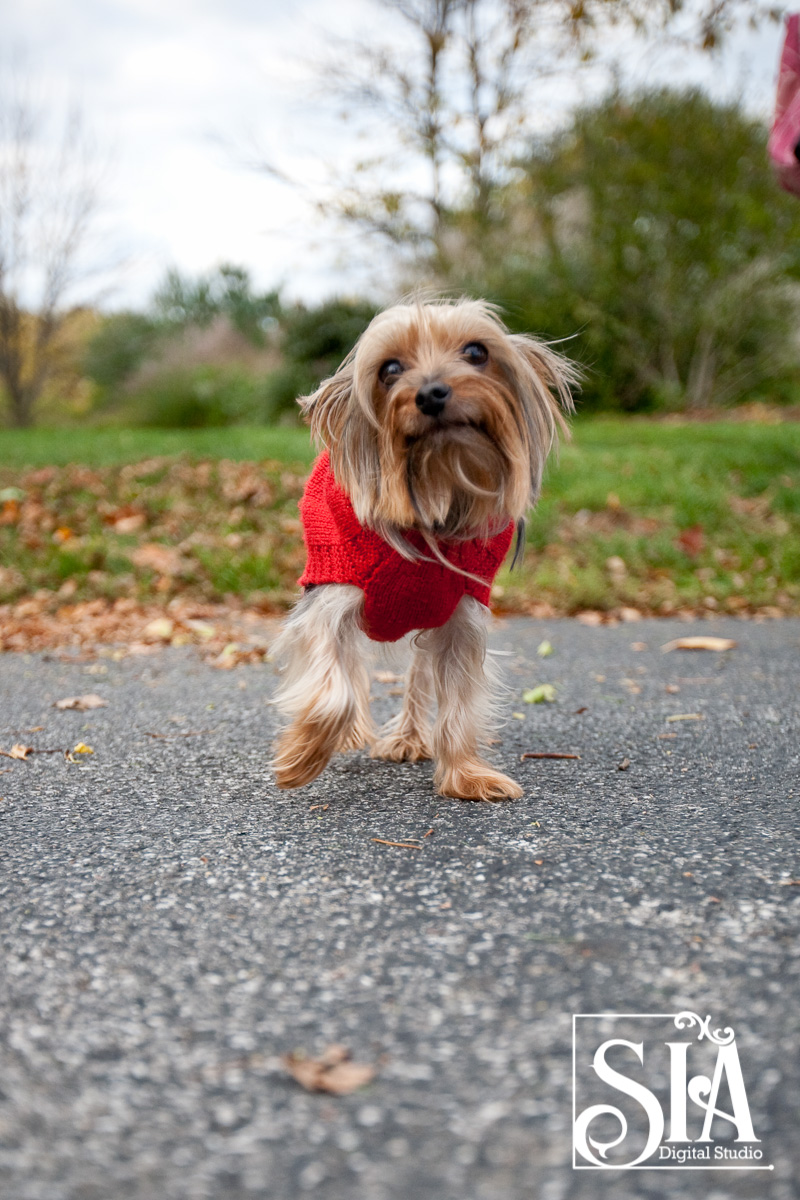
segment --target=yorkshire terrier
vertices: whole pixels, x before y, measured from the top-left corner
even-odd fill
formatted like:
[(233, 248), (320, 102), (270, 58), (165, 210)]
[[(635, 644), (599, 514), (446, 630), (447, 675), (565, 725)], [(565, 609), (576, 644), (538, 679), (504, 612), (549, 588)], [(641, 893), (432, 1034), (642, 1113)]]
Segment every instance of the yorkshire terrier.
[[(397, 762), (435, 759), (435, 783), (441, 796), (487, 801), (521, 797), (523, 789), (480, 756), (492, 733), (496, 679), (485, 654), (490, 585), (517, 532), (516, 560), (524, 542), (525, 514), (538, 498), (544, 465), (558, 431), (567, 429), (559, 407), (570, 412), (577, 371), (566, 359), (533, 337), (510, 333), (487, 303), (463, 299), (401, 304), (378, 314), (335, 374), (300, 402), (316, 443), (325, 449), (314, 467), (300, 506), (309, 561), (299, 582), (305, 592), (286, 623), (274, 653), (286, 663), (276, 703), (292, 719), (279, 740), (273, 766), (279, 788), (300, 787), (318, 777), (336, 751), (370, 745), (372, 756)], [(370, 718), (366, 639), (390, 643), (415, 630), (402, 710), (378, 733)], [(438, 712), (431, 728), (430, 712), (435, 700)]]

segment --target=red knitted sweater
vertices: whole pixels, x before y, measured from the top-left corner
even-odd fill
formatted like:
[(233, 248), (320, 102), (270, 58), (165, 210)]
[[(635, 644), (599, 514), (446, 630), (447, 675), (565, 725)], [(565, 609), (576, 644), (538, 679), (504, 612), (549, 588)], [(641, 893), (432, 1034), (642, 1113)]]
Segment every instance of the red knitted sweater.
[[(348, 497), (335, 480), (326, 451), (317, 460), (299, 505), (308, 555), (305, 571), (298, 582), (302, 586), (334, 583), (353, 584), (364, 591), (363, 626), (368, 636), (375, 641), (395, 641), (412, 631), (445, 625), (462, 597), (469, 594), (487, 606), (493, 580), (512, 542), (514, 522), (490, 538), (438, 543), (442, 554), (453, 564), (487, 581), (483, 586), (434, 561), (407, 561), (375, 532), (360, 525)], [(405, 534), (410, 544), (430, 558), (430, 551), (420, 535), (413, 531)]]

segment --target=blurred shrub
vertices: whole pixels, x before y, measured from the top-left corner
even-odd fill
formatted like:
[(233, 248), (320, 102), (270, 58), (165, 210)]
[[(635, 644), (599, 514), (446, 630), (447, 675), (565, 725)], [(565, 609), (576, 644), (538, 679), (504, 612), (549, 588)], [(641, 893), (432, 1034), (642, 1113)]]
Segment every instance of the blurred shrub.
[(297, 397), (314, 391), (323, 379), (333, 374), (375, 315), (376, 307), (367, 301), (335, 298), (315, 306), (297, 304), (282, 311), (278, 335), (282, 364), (270, 372), (265, 382), (269, 420), (300, 420)]
[(160, 427), (217, 427), (243, 423), (250, 424), (268, 423), (277, 415), (269, 386), (269, 377), (258, 378), (239, 368), (208, 365), (180, 367), (159, 372), (140, 384), (130, 396), (124, 411), (125, 419), (137, 425)]
[(83, 357), (83, 370), (104, 394), (111, 392), (129, 378), (155, 350), (160, 332), (157, 323), (148, 315), (132, 312), (120, 312), (106, 317), (86, 347)]
[(304, 363), (286, 362), (280, 367), (270, 372), (263, 381), (265, 401), (263, 419), (268, 422), (299, 423), (300, 413), (297, 403), (298, 397), (313, 391), (319, 381), (317, 375)]
[(766, 130), (734, 104), (719, 104), (697, 91), (658, 90), (628, 97), (617, 94), (577, 114), (567, 130), (537, 146), (520, 166), (521, 177), (505, 190), (501, 230), (463, 258), (471, 264), (457, 282), (500, 303), (515, 327), (571, 340), (564, 348), (589, 366), (582, 406), (625, 409), (703, 409), (749, 400), (797, 400), (800, 371), (797, 335), (800, 289), (800, 204), (777, 188), (765, 160)]
[(157, 291), (147, 313), (120, 313), (105, 318), (84, 353), (84, 370), (93, 383), (105, 417), (128, 423), (161, 426), (219, 426), (237, 423), (299, 422), (298, 396), (313, 390), (323, 378), (334, 371), (373, 317), (376, 308), (365, 301), (334, 299), (313, 307), (298, 303), (284, 308), (277, 293), (255, 294), (245, 269), (228, 265), (193, 280), (171, 270)]
[(83, 353), (83, 370), (94, 386), (99, 409), (107, 416), (133, 423), (206, 425), (227, 424), (240, 420), (270, 420), (272, 408), (264, 377), (281, 361), (270, 345), (281, 306), (276, 292), (254, 293), (247, 270), (226, 264), (194, 280), (169, 270), (145, 313), (125, 312), (106, 316)]
[(333, 373), (371, 321), (378, 309), (366, 300), (350, 300), (334, 298), (314, 307), (298, 304), (283, 312), (281, 320), (281, 347), (284, 355), (290, 362), (308, 367), (317, 381)]

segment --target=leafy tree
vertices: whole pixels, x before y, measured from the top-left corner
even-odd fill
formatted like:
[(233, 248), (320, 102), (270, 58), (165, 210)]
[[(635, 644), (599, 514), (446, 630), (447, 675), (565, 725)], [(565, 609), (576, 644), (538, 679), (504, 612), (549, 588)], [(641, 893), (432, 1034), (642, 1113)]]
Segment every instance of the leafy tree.
[(575, 334), (591, 369), (587, 399), (624, 408), (655, 406), (700, 409), (758, 394), (779, 398), (791, 395), (800, 379), (794, 333), (800, 308), (800, 206), (775, 186), (765, 161), (766, 130), (734, 104), (717, 104), (700, 92), (659, 90), (627, 97), (617, 94), (576, 116), (569, 130), (539, 146), (525, 163), (525, 182), (508, 190), (508, 210), (528, 232), (527, 241), (509, 239), (510, 252), (496, 257), (492, 268), (470, 281), (506, 303), (520, 322), (559, 338)]
[(376, 153), (344, 168), (319, 207), (377, 236), (418, 267), (421, 261), (440, 277), (447, 276), (462, 247), (465, 230), (475, 238), (495, 226), (499, 216), (498, 192), (513, 175), (514, 162), (532, 135), (541, 105), (536, 100), (559, 71), (574, 70), (591, 60), (604, 32), (615, 26), (681, 41), (689, 48), (712, 51), (740, 17), (754, 22), (779, 15), (779, 7), (759, 0), (502, 0), (374, 0), (386, 17), (387, 41), (336, 43), (324, 75), (349, 117), (371, 132)]
[(226, 316), (235, 328), (250, 340), (260, 344), (264, 339), (265, 332), (274, 325), (280, 312), (279, 292), (254, 293), (249, 273), (245, 267), (229, 264), (223, 264), (212, 271), (193, 279), (183, 275), (175, 269), (169, 271), (152, 299), (152, 314), (155, 322), (167, 328), (177, 328), (193, 325), (203, 328), (220, 316)]

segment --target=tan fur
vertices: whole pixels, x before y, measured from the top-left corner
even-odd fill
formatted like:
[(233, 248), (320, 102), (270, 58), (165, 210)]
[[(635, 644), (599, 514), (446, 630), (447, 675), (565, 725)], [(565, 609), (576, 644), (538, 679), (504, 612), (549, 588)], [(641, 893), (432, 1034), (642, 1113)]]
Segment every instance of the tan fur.
[(425, 650), (417, 646), (413, 650), (401, 712), (394, 717), (381, 729), (379, 738), (374, 743), (371, 753), (372, 757), (398, 762), (405, 761), (416, 762), (433, 758), (431, 746), (430, 710), (433, 700), (433, 684), (430, 654)]
[[(522, 519), (539, 494), (544, 465), (558, 432), (567, 430), (559, 408), (572, 409), (570, 389), (578, 377), (575, 367), (548, 346), (526, 335), (511, 335), (488, 304), (467, 299), (403, 303), (378, 315), (334, 376), (301, 402), (316, 441), (329, 449), (334, 476), (349, 497), (360, 522), (378, 533), (407, 558), (418, 554), (402, 534), (411, 527), (421, 532), (435, 557), (439, 555), (436, 539), (475, 538)], [(488, 743), (493, 709), (492, 679), (486, 661), (486, 608), (471, 597), (464, 597), (447, 625), (417, 635), (403, 708), (376, 739), (369, 713), (369, 689), (359, 621), (363, 596), (357, 588), (338, 584), (316, 587), (303, 598), (288, 621), (276, 652), (288, 661), (277, 703), (293, 720), (278, 743), (274, 766), (279, 787), (298, 787), (316, 778), (336, 751), (372, 743), (372, 757), (398, 761), (436, 760), (435, 779), (440, 795), (479, 800), (519, 797), (521, 788), (482, 759), (479, 747)], [(452, 389), (442, 414), (425, 415), (416, 401), (421, 388), (437, 382)], [(473, 341), (487, 348), (488, 361), (476, 365), (464, 350)], [(381, 380), (381, 365), (396, 360), (403, 369), (397, 377)], [(435, 698), (439, 709), (432, 732), (428, 715)]]
[(286, 665), (276, 701), (278, 708), (293, 719), (280, 738), (273, 763), (277, 783), (280, 788), (298, 787), (310, 782), (318, 776), (337, 750), (359, 747), (374, 740), (374, 728), (369, 710), (369, 678), (365, 664), (359, 620), (363, 597), (359, 589), (345, 586), (321, 588), (305, 597), (294, 610), (272, 652), (277, 662), (284, 660)]
[(452, 617), (443, 627), (426, 631), (419, 639), (431, 655), (438, 710), (433, 736), (433, 748), (436, 761), (435, 781), (440, 794), (469, 800), (495, 800), (520, 797), (523, 793), (518, 784), (490, 766), (479, 754), (480, 747), (486, 747), (496, 723), (496, 701), (497, 683), (492, 665), (486, 656), (486, 631), (489, 614), (486, 608), (471, 596), (464, 596)]

